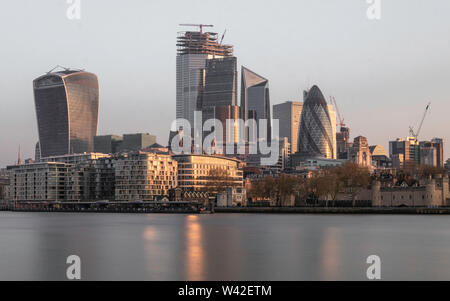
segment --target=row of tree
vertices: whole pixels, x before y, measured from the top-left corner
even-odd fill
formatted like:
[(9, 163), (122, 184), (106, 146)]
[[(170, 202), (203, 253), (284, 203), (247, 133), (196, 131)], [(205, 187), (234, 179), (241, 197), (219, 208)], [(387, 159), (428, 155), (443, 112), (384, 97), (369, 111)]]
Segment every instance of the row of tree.
[[(348, 161), (346, 164), (337, 167), (318, 170), (313, 172), (306, 177), (305, 176), (282, 174), (277, 177), (267, 176), (252, 182), (251, 187), (247, 192), (248, 198), (263, 200), (275, 200), (276, 206), (281, 206), (284, 200), (293, 196), (297, 199), (315, 201), (320, 200), (331, 201), (336, 201), (339, 193), (346, 193), (351, 197), (353, 204), (355, 204), (356, 196), (362, 190), (370, 187), (372, 180), (377, 177), (371, 175), (370, 169)], [(404, 168), (397, 171), (395, 174), (396, 179), (401, 182), (405, 179), (407, 183), (412, 183), (421, 178), (427, 178), (439, 174), (445, 174), (444, 168), (421, 165), (409, 165)], [(214, 195), (225, 190), (226, 188), (239, 186), (230, 174), (228, 170), (215, 168), (211, 170), (205, 178), (208, 179), (208, 184), (207, 191)]]
[(371, 180), (370, 172), (368, 168), (349, 162), (342, 166), (315, 171), (306, 177), (294, 175), (281, 174), (278, 178), (270, 176), (259, 179), (253, 182), (251, 188), (248, 192), (248, 196), (253, 199), (268, 199), (275, 200), (277, 206), (281, 206), (283, 201), (292, 196), (302, 200), (326, 200), (328, 205), (329, 200), (336, 200), (340, 192), (345, 192), (350, 193), (353, 203), (357, 194), (363, 189), (369, 187)]

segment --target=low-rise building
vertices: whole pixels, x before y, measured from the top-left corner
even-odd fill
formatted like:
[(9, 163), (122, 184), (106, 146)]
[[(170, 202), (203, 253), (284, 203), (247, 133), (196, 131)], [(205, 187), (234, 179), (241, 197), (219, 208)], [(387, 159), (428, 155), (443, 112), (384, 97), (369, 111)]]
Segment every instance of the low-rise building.
[(73, 200), (73, 194), (71, 193), (73, 188), (70, 179), (74, 171), (74, 165), (65, 163), (53, 162), (41, 162), (30, 164), (8, 166), (10, 180), (9, 199), (12, 201), (64, 201)]
[(7, 200), (9, 199), (9, 174), (7, 170), (5, 169), (0, 169), (0, 201)]
[(123, 141), (123, 137), (122, 136), (114, 135), (102, 135), (100, 136), (94, 136), (94, 151), (96, 152), (110, 154), (117, 153), (120, 145)]
[(231, 186), (236, 187), (243, 187), (243, 168), (246, 164), (239, 160), (222, 156), (191, 154), (183, 154), (179, 155), (174, 155), (173, 159), (178, 162), (178, 184), (181, 189), (187, 191), (209, 191), (212, 184), (218, 180), (210, 176), (211, 171), (216, 169), (226, 171)]
[(115, 161), (115, 201), (153, 201), (157, 197), (169, 195), (169, 190), (177, 187), (177, 161), (172, 159), (171, 155), (141, 152), (127, 153)]
[(72, 164), (76, 165), (82, 163), (103, 158), (109, 158), (112, 156), (109, 154), (91, 152), (93, 153), (79, 153), (56, 156), (47, 157), (45, 158), (41, 158), (41, 162), (58, 162)]
[(243, 188), (228, 187), (217, 195), (217, 206), (220, 207), (236, 207), (234, 206), (242, 207), (247, 206), (247, 203), (246, 190)]
[(347, 162), (347, 160), (339, 159), (328, 159), (320, 157), (316, 157), (318, 158), (307, 158), (295, 164), (295, 169), (293, 169), (298, 171), (307, 170), (314, 170), (327, 168), (331, 168), (341, 166)]
[(109, 154), (99, 153), (85, 153), (81, 154), (72, 154), (43, 158), (41, 161), (66, 163), (74, 165), (74, 170), (67, 180), (70, 185), (67, 189), (67, 194), (69, 194), (71, 200), (80, 201), (114, 200), (115, 194), (115, 182), (114, 163), (117, 157), (113, 157)]

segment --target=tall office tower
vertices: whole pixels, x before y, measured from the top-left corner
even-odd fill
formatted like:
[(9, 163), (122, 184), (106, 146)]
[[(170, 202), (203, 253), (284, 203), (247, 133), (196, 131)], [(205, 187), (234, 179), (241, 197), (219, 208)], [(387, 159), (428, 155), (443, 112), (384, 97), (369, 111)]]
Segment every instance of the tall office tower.
[(443, 139), (439, 138), (434, 138), (430, 141), (421, 141), (419, 144), (420, 164), (433, 166), (440, 167), (444, 167), (443, 156)]
[(317, 86), (313, 86), (307, 93), (305, 99), (301, 115), (298, 145), (298, 152), (307, 156), (317, 156), (332, 159), (336, 159), (336, 115), (332, 106), (327, 104), (323, 95), (319, 88)]
[(292, 101), (288, 101), (277, 105), (273, 105), (273, 119), (280, 119), (279, 126), (279, 135), (280, 139), (284, 137), (288, 137), (288, 141), (291, 146), (291, 153), (295, 154), (298, 150), (298, 135), (300, 123), (300, 118), (303, 106), (303, 102)]
[(389, 155), (390, 157), (393, 161), (393, 167), (396, 168), (400, 168), (404, 167), (405, 161), (409, 161), (410, 155), (410, 148), (409, 141), (406, 141), (401, 138), (398, 138), (394, 141), (390, 141), (389, 144)]
[[(209, 119), (217, 119), (221, 121), (223, 130), (223, 141), (215, 141), (218, 142), (230, 142), (231, 136), (229, 132), (227, 136), (226, 119), (239, 120), (239, 113), (235, 113), (237, 106), (237, 61), (236, 57), (227, 57), (225, 58), (206, 60), (205, 77), (205, 82), (204, 89), (201, 96), (201, 104), (203, 123)], [(208, 132), (203, 132), (204, 137), (210, 133)]]
[(349, 151), (352, 145), (350, 141), (350, 129), (347, 127), (341, 126), (340, 130), (341, 131), (336, 133), (337, 154), (337, 159), (348, 159)]
[(201, 109), (202, 101), (202, 93), (204, 89), (205, 81), (205, 70), (207, 60), (217, 58), (225, 58), (233, 56), (233, 46), (229, 45), (223, 45), (217, 41), (218, 37), (217, 33), (209, 32), (203, 32), (187, 31), (179, 33), (177, 39), (176, 80), (176, 118), (182, 118), (188, 120), (193, 128), (194, 124), (194, 111)]
[[(219, 120), (222, 124), (223, 128), (223, 143), (238, 143), (239, 139), (239, 120), (240, 108), (237, 106), (232, 106), (228, 105), (226, 106), (221, 106), (215, 107), (215, 118)], [(229, 120), (230, 126), (228, 129), (227, 125), (227, 120)]]
[(98, 120), (99, 98), (99, 86), (97, 76), (94, 74), (79, 70), (66, 70), (55, 72), (51, 71), (33, 81), (35, 104), (37, 118), (41, 158), (57, 155), (61, 155), (73, 153), (93, 152), (93, 137), (97, 134)]
[(201, 105), (202, 108), (217, 106), (224, 106), (228, 105), (235, 106), (237, 105), (237, 61), (236, 57), (228, 57), (224, 58), (206, 60), (205, 77), (205, 83)]
[(434, 146), (432, 142), (428, 141), (421, 141), (420, 144), (420, 164), (423, 165), (434, 166), (438, 166), (437, 154), (437, 150)]
[[(271, 139), (271, 116), (270, 109), (269, 86), (269, 81), (265, 78), (242, 66), (241, 75), (241, 118), (245, 121), (248, 119), (255, 119), (259, 127), (259, 120), (263, 119), (267, 120), (267, 130), (266, 137), (259, 137), (259, 129), (258, 132), (258, 139), (264, 139), (270, 141)], [(246, 137), (249, 137), (247, 131)]]
[(416, 137), (407, 137), (406, 139), (409, 143), (409, 158), (407, 157), (404, 158), (410, 162), (413, 162), (417, 164), (421, 163), (420, 162), (420, 144)]
[(437, 158), (436, 157), (437, 162), (438, 163), (436, 163), (438, 167), (443, 167), (444, 165), (444, 142), (442, 138), (433, 138), (431, 141), (431, 142), (433, 146), (436, 150), (436, 154)]

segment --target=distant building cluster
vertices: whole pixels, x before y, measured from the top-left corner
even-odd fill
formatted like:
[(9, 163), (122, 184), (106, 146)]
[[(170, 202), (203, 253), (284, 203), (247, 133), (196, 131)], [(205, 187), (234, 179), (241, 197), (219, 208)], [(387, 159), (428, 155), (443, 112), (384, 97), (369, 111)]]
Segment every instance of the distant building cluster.
[[(122, 202), (147, 202), (165, 199), (178, 201), (187, 200), (209, 200), (220, 206), (243, 206), (247, 204), (247, 192), (257, 179), (287, 175), (308, 179), (312, 173), (342, 166), (350, 162), (367, 169), (374, 175), (388, 175), (394, 184), (382, 183), (365, 192), (368, 199), (381, 206), (398, 203), (396, 197), (405, 198), (404, 204), (437, 204), (448, 196), (448, 178), (444, 177), (419, 185), (406, 184), (411, 192), (399, 191), (395, 179), (397, 171), (424, 166), (450, 170), (450, 160), (444, 159), (444, 142), (442, 138), (420, 141), (412, 129), (409, 138), (390, 141), (388, 153), (382, 145), (371, 145), (367, 137), (359, 135), (352, 139), (350, 127), (346, 126), (333, 96), (328, 103), (319, 87), (315, 85), (303, 91), (303, 101), (293, 100), (271, 106), (269, 80), (246, 67), (241, 66), (240, 94), (238, 84), (238, 64), (233, 45), (223, 44), (217, 33), (207, 32), (200, 25), (200, 31), (187, 31), (178, 33), (176, 63), (176, 107), (177, 129), (171, 129), (167, 146), (158, 144), (157, 137), (148, 133), (139, 133), (98, 135), (99, 103), (99, 83), (95, 74), (81, 70), (62, 69), (58, 71), (52, 70), (32, 81), (39, 139), (35, 147), (35, 159), (22, 161), (19, 150), (18, 162), (0, 171), (0, 200), (51, 202), (78, 202), (112, 200)], [(185, 140), (194, 141), (197, 135), (207, 136), (219, 128), (221, 135), (211, 141), (208, 147), (214, 150), (219, 145), (232, 144), (233, 152), (195, 152), (196, 144), (191, 142), (191, 152), (176, 153), (171, 149), (177, 136), (185, 137), (177, 143), (181, 148)], [(269, 155), (261, 150), (259, 144), (261, 140), (276, 148), (278, 156), (275, 164), (263, 165), (261, 161)], [(188, 132), (178, 120), (186, 120), (192, 125), (200, 122), (201, 134), (193, 127)], [(266, 128), (252, 128), (249, 124), (266, 121)], [(202, 128), (208, 120), (215, 120), (210, 129)], [(248, 151), (258, 144), (256, 153)], [(219, 127), (218, 123), (225, 125), (229, 123), (231, 127)], [(279, 121), (276, 128), (274, 120)]]

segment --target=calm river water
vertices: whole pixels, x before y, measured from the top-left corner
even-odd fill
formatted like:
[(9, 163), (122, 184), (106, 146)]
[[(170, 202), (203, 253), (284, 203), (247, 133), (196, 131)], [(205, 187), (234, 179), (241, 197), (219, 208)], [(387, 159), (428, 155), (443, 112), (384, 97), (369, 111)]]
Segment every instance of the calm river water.
[(66, 258), (73, 254), (81, 257), (81, 272), (83, 280), (366, 280), (366, 258), (373, 254), (381, 257), (381, 275), (383, 280), (450, 280), (450, 216), (344, 215), (232, 214), (197, 215), (166, 214), (36, 213), (0, 212), (0, 280), (66, 280)]

